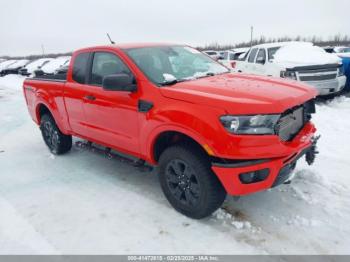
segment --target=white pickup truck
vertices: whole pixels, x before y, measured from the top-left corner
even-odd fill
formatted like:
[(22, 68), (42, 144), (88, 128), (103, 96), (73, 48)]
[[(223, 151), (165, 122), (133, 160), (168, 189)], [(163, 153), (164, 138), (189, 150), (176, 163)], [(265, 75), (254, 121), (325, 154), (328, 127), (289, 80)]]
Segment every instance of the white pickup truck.
[(283, 43), (272, 43), (253, 46), (242, 61), (237, 61), (233, 71), (238, 72), (276, 77), (281, 77), (304, 82), (318, 89), (320, 95), (327, 95), (339, 92), (344, 88), (346, 82), (346, 78), (343, 71), (341, 59), (335, 55), (325, 52), (322, 48), (315, 46), (311, 43), (301, 42), (285, 42)]

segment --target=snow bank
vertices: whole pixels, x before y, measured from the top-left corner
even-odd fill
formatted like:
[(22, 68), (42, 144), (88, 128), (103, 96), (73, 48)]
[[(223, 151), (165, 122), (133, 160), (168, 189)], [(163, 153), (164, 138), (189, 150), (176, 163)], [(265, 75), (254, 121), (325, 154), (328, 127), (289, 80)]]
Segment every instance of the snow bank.
[(287, 64), (294, 65), (292, 66), (315, 65), (341, 63), (341, 59), (335, 55), (327, 53), (324, 49), (313, 45), (309, 43), (297, 42), (292, 42), (294, 43), (287, 44), (278, 49), (274, 57), (274, 63)]
[(22, 90), (22, 85), (25, 78), (25, 77), (18, 75), (10, 74), (12, 75), (7, 75), (3, 77), (0, 77), (0, 89), (5, 90), (17, 90), (17, 93)]

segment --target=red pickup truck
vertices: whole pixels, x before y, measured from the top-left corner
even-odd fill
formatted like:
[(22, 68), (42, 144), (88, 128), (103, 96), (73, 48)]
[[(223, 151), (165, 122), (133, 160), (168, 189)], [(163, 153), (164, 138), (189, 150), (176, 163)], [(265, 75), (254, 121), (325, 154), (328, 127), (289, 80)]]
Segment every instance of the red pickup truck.
[(126, 44), (86, 48), (74, 52), (68, 71), (63, 75), (43, 75), (26, 79), (23, 85), (26, 101), (31, 117), (40, 127), (44, 141), (53, 154), (67, 153), (72, 148), (72, 135), (134, 157), (150, 165), (158, 167), (160, 184), (167, 199), (175, 209), (187, 216), (199, 219), (209, 215), (221, 206), (227, 194), (239, 196), (261, 191), (289, 181), (298, 159), (304, 155), (309, 163), (313, 162), (316, 150), (315, 128), (310, 119), (315, 110), (314, 98), (318, 95), (315, 89), (298, 82), (257, 76), (230, 73), (228, 69), (204, 54), (188, 46), (161, 44)]

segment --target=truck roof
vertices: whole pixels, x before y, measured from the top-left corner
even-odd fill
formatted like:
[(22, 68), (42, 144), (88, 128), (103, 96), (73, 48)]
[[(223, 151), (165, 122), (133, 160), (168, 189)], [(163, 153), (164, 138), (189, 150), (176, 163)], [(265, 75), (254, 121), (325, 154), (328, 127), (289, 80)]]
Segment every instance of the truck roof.
[(78, 49), (77, 51), (85, 51), (92, 50), (100, 48), (109, 48), (114, 49), (112, 48), (119, 49), (139, 48), (146, 47), (165, 46), (178, 46), (182, 44), (164, 43), (121, 43), (119, 44), (112, 44), (96, 46)]
[(267, 43), (256, 45), (251, 48), (259, 47), (264, 48), (268, 48), (279, 47), (288, 45), (293, 44), (303, 44), (312, 45), (312, 43), (310, 42), (291, 41), (287, 41), (289, 42), (281, 42)]

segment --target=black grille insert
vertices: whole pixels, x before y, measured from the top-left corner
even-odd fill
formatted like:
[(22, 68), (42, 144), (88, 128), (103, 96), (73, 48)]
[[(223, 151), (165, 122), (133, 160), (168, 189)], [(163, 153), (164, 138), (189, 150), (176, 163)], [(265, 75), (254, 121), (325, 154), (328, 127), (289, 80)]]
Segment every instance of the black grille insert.
[(305, 76), (301, 75), (299, 77), (300, 81), (316, 81), (327, 80), (331, 80), (336, 78), (337, 74), (324, 74), (322, 75), (303, 75)]
[(288, 111), (284, 114), (281, 117), (276, 126), (276, 132), (279, 136), (282, 141), (289, 141), (294, 138), (294, 137), (303, 127), (305, 123), (306, 118), (305, 120), (304, 106), (299, 106), (301, 107), (296, 108), (293, 110)]

